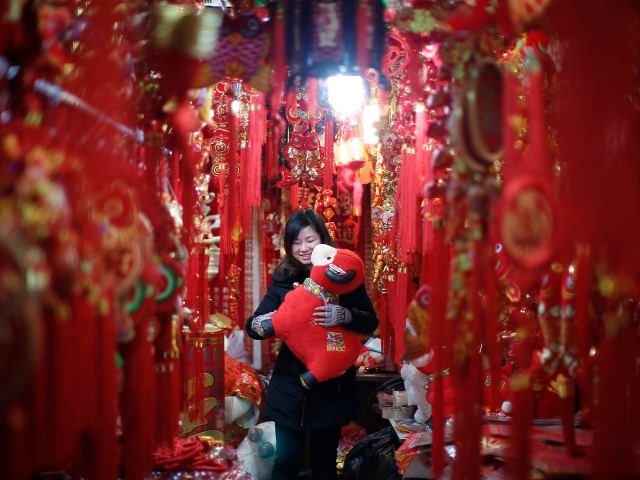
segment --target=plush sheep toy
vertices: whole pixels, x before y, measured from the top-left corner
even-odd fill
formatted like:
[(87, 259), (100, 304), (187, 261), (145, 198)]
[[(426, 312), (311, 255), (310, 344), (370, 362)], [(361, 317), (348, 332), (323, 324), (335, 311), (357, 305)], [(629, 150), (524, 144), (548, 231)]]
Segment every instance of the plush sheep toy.
[(344, 249), (337, 249), (327, 245), (321, 244), (314, 248), (311, 259), (313, 265), (310, 276), (300, 285), (286, 295), (283, 302), (272, 318), (275, 335), (283, 339), (295, 356), (306, 365), (308, 371), (303, 373), (300, 377), (303, 387), (310, 388), (317, 383), (337, 377), (353, 365), (360, 351), (361, 345), (360, 336), (356, 333), (339, 326), (327, 327), (315, 324), (313, 314), (316, 307), (330, 303), (337, 304), (339, 300), (338, 296), (351, 292), (363, 283), (364, 275), (364, 266), (362, 260), (354, 252)]

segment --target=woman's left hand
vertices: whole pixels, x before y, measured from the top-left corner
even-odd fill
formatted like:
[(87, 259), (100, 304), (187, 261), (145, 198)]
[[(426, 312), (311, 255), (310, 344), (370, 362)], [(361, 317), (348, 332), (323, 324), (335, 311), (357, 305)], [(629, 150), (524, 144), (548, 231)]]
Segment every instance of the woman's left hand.
[(346, 324), (351, 321), (351, 312), (340, 305), (330, 304), (326, 304), (315, 308), (313, 315), (315, 324), (326, 327), (332, 327)]

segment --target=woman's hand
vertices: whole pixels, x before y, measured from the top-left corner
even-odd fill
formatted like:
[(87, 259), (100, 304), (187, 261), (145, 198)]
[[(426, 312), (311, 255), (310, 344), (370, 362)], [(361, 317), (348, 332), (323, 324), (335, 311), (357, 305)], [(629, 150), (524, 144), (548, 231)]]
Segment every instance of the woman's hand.
[(315, 324), (326, 327), (332, 327), (346, 324), (351, 321), (351, 312), (340, 305), (331, 304), (327, 304), (315, 308), (313, 315)]
[(254, 332), (262, 338), (268, 338), (274, 335), (274, 331), (272, 321), (272, 317), (277, 311), (273, 311), (268, 313), (256, 316), (252, 319), (251, 323), (251, 327)]

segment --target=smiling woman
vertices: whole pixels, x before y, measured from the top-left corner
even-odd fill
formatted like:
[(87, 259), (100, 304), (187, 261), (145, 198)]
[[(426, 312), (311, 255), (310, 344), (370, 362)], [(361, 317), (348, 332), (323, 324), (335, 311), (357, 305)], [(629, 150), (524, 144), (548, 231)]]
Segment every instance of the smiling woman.
[(301, 230), (298, 235), (292, 246), (292, 256), (301, 263), (305, 265), (311, 264), (311, 252), (313, 251), (314, 247), (321, 243), (320, 234), (310, 225)]
[(333, 241), (325, 225), (314, 210), (309, 209), (307, 210), (299, 210), (292, 214), (285, 227), (284, 238), (285, 256), (276, 269), (276, 273), (282, 275), (293, 275), (309, 269), (311, 264), (311, 254), (315, 246), (321, 243), (329, 245), (333, 245)]
[[(305, 447), (305, 436), (309, 433), (312, 472), (314, 477), (331, 479), (335, 477), (337, 447), (341, 427), (356, 417), (358, 407), (355, 368), (351, 367), (339, 377), (320, 382), (312, 386), (301, 384), (300, 375), (307, 371), (307, 367), (292, 353), (286, 342), (282, 342), (266, 395), (264, 413), (266, 418), (275, 421), (276, 437), (276, 458), (271, 480), (297, 479)], [(316, 249), (316, 254), (322, 253), (327, 260), (325, 264), (336, 278), (349, 277), (350, 271), (331, 264), (337, 251), (325, 225), (314, 210), (299, 210), (292, 214), (285, 227), (284, 242), (286, 255), (274, 272), (272, 283), (253, 316), (247, 320), (246, 331), (251, 338), (261, 340), (274, 335), (273, 316), (283, 303), (285, 296), (299, 284), (309, 285), (312, 253), (318, 244), (325, 244), (324, 248)], [(318, 326), (326, 328), (340, 326), (357, 333), (368, 335), (377, 327), (378, 321), (363, 284), (354, 290), (314, 309), (313, 322)]]

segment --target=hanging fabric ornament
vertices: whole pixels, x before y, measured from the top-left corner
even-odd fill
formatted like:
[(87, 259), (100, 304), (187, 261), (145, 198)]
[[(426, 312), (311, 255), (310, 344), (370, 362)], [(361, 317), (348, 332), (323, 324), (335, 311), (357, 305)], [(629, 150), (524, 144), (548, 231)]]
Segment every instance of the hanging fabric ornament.
[(175, 95), (180, 101), (189, 88), (204, 87), (211, 84), (207, 77), (208, 63), (216, 49), (218, 37), (223, 20), (222, 10), (210, 8), (200, 10), (193, 6), (169, 4), (163, 4), (155, 7), (151, 33), (151, 43), (157, 52), (158, 71), (162, 72), (161, 85), (168, 99)]
[(331, 237), (334, 241), (337, 240), (336, 235), (336, 225), (333, 220), (336, 214), (337, 200), (333, 195), (332, 189), (325, 188), (320, 190), (316, 198), (316, 203), (315, 210), (321, 213), (324, 219), (324, 222), (329, 232)]
[(379, 69), (384, 47), (385, 31), (383, 16), (383, 2), (376, 0), (304, 0), (287, 9), (287, 39), (289, 63), (293, 74), (321, 78), (341, 74), (357, 74), (364, 76), (368, 67)]
[(229, 9), (225, 12), (217, 47), (209, 63), (210, 70), (204, 78), (208, 85), (224, 80), (244, 82), (254, 88), (266, 93), (270, 91), (271, 86), (270, 79), (271, 70), (269, 60), (271, 52), (271, 22), (266, 10), (260, 7), (248, 8)]
[(313, 116), (308, 110), (308, 95), (302, 87), (296, 85), (289, 94), (286, 110), (286, 117), (290, 127), (289, 139), (284, 148), (283, 155), (287, 165), (281, 168), (282, 179), (277, 183), (277, 187), (297, 186), (298, 191), (296, 201), (300, 208), (307, 208), (310, 187), (314, 185), (321, 187), (324, 182), (323, 170), (324, 166), (323, 158), (316, 128), (317, 122), (322, 119), (324, 113), (320, 110)]
[[(502, 73), (499, 67), (493, 60), (482, 59), (477, 61), (468, 71), (466, 80), (467, 86), (464, 98), (463, 107), (464, 111), (463, 118), (466, 135), (464, 140), (469, 154), (467, 158), (471, 161), (471, 167), (475, 169), (482, 169), (501, 159), (502, 155), (502, 98), (503, 88)], [(475, 161), (480, 165), (472, 165)]]
[(443, 30), (458, 32), (472, 32), (479, 31), (489, 25), (496, 25), (504, 36), (512, 36), (522, 31), (525, 26), (543, 13), (551, 0), (481, 0), (472, 2), (461, 2), (457, 8), (442, 21)]
[(209, 149), (212, 161), (211, 172), (213, 176), (217, 181), (216, 198), (218, 210), (220, 217), (220, 249), (222, 255), (230, 253), (232, 248), (231, 236), (233, 227), (233, 203), (235, 199), (231, 195), (231, 183), (236, 174), (231, 165), (232, 129), (230, 107), (231, 101), (228, 82), (218, 82), (213, 88), (212, 104), (213, 108), (213, 118), (211, 139)]
[[(510, 170), (505, 171), (505, 185), (500, 210), (499, 231), (506, 250), (511, 257), (525, 267), (532, 268), (546, 263), (556, 247), (559, 233), (559, 222), (556, 196), (550, 179), (551, 167), (547, 149), (546, 133), (544, 113), (543, 76), (540, 63), (535, 57), (530, 57), (529, 70), (530, 91), (527, 99), (529, 118), (529, 145), (525, 153), (527, 162), (522, 162), (520, 167), (509, 165)], [(508, 119), (504, 126), (505, 149), (509, 151), (509, 163), (513, 162), (514, 153), (514, 127)], [(506, 108), (510, 108), (513, 97), (516, 93), (514, 89), (515, 79), (507, 77), (505, 90)], [(515, 112), (511, 108), (506, 114), (509, 120)]]

